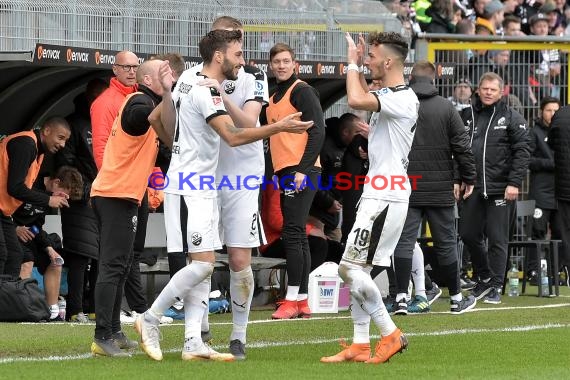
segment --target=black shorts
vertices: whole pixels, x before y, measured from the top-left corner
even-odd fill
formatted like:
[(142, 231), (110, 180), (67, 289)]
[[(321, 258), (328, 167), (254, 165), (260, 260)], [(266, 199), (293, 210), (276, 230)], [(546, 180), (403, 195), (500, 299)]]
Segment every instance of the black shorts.
[(35, 266), (38, 268), (38, 271), (42, 276), (47, 268), (51, 263), (51, 260), (49, 256), (46, 251), (41, 251), (34, 240), (25, 243), (20, 242), (21, 244), (24, 255), (23, 263), (33, 261)]

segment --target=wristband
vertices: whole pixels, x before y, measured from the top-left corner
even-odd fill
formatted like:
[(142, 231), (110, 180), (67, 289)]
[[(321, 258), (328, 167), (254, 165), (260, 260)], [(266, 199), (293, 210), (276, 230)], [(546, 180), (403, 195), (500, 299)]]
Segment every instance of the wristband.
[(352, 70), (358, 71), (359, 72), (363, 72), (360, 69), (360, 68), (357, 64), (351, 63), (347, 65), (347, 71)]

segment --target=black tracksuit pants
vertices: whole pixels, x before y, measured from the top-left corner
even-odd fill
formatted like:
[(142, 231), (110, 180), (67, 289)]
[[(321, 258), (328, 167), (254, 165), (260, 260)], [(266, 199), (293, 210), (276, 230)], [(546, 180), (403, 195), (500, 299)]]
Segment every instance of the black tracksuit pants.
[(455, 212), (453, 206), (443, 207), (417, 207), (409, 206), (407, 215), (403, 230), (394, 253), (394, 263), (397, 287), (397, 293), (407, 293), (412, 267), (412, 261), (413, 251), (417, 238), (419, 229), (421, 225), (423, 216), (427, 217), (434, 245), (434, 252), (437, 256), (438, 261), (442, 274), (452, 296), (460, 293), (459, 270), (457, 248), (457, 240), (455, 228)]
[(16, 232), (16, 227), (11, 217), (7, 217), (0, 212), (0, 275), (9, 275), (15, 278), (18, 278), (20, 274), (20, 270), (23, 258), (23, 253)]
[(120, 316), (123, 288), (128, 277), (133, 259), (133, 248), (137, 227), (137, 221), (138, 205), (132, 201), (117, 198), (93, 197), (92, 202), (99, 226), (100, 241), (98, 267), (98, 276), (95, 291), (95, 310), (96, 316), (95, 339), (109, 339), (113, 333), (121, 331)]
[(282, 238), (287, 260), (287, 267), (288, 285), (295, 286), (299, 286), (299, 294), (308, 294), (308, 282), (311, 264), (311, 257), (308, 240), (306, 232), (306, 224), (309, 213), (316, 191), (318, 172), (316, 171), (305, 173), (312, 186), (308, 186), (299, 192), (292, 191), (293, 185), (294, 172), (281, 171), (278, 175), (282, 187), (280, 197), (283, 220)]
[[(506, 201), (503, 195), (490, 195), (485, 199), (480, 188), (476, 189), (469, 198), (463, 201), (459, 223), (459, 231), (464, 244), (468, 247), (471, 257), (474, 273), (481, 280), (490, 279), (490, 285), (498, 289), (502, 288), (507, 264), (507, 251), (510, 232), (511, 220), (516, 203), (512, 201)], [(487, 244), (484, 243), (487, 237)]]

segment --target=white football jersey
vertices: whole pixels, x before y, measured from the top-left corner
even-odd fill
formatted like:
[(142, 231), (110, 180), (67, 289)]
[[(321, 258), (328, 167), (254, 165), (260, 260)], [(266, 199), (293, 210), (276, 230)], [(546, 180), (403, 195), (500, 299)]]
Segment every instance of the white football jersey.
[(168, 193), (214, 198), (217, 194), (214, 182), (218, 159), (220, 144), (220, 136), (207, 124), (211, 119), (218, 116), (227, 114), (221, 95), (214, 89), (196, 84), (205, 77), (196, 75), (186, 75), (185, 71), (178, 81), (172, 95), (177, 114), (177, 120), (172, 150), (172, 156), (167, 175), (168, 181), (164, 190)]
[(419, 101), (413, 90), (403, 85), (392, 88), (384, 88), (371, 92), (378, 97), (380, 105), (380, 112), (374, 112), (371, 118), (368, 147), (369, 167), (368, 176), (370, 181), (364, 185), (362, 197), (399, 202), (408, 202), (411, 191), (411, 186), (407, 178), (408, 157), (414, 137), (419, 106)]
[[(235, 179), (237, 175), (241, 176), (242, 181), (244, 177), (253, 175), (261, 178), (265, 172), (265, 162), (263, 152), (263, 143), (261, 140), (245, 145), (234, 147), (229, 146), (222, 138), (220, 148), (216, 182), (219, 182), (224, 175), (228, 176), (230, 182), (234, 187), (239, 181)], [(226, 80), (222, 82), (221, 87), (225, 94), (241, 109), (248, 101), (256, 101), (262, 103), (262, 105), (268, 104), (269, 98), (269, 91), (266, 73), (252, 66), (245, 66), (240, 69), (238, 73), (237, 80)], [(184, 71), (183, 76), (197, 75), (203, 69), (203, 63)], [(254, 181), (247, 181), (253, 185)], [(260, 125), (258, 120), (257, 126)]]

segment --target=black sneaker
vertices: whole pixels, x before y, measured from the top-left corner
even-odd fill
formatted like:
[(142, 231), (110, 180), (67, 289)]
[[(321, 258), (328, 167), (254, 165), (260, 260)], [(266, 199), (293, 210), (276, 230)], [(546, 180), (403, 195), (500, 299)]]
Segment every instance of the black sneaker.
[(94, 340), (91, 346), (91, 351), (93, 356), (98, 356), (121, 357), (128, 357), (132, 356), (128, 352), (121, 350), (114, 339), (94, 339)]
[(455, 301), (451, 300), (450, 303), (450, 313), (456, 315), (462, 314), (474, 308), (477, 302), (476, 298), (472, 295), (470, 295), (466, 297), (463, 297), (461, 301)]
[(482, 282), (480, 282), (472, 289), (471, 294), (478, 300), (479, 300), (486, 296), (489, 292), (491, 292), (493, 288), (488, 283)]
[(134, 349), (138, 347), (138, 342), (134, 340), (129, 339), (124, 332), (120, 331), (118, 332), (113, 334), (111, 338), (116, 342), (117, 346), (121, 349), (125, 349), (129, 350)]
[(467, 274), (464, 274), (460, 276), (460, 286), (462, 290), (470, 290), (474, 288), (477, 284), (469, 278)]
[(499, 290), (493, 287), (491, 287), (491, 291), (486, 295), (483, 302), (485, 303), (492, 304), (500, 304), (501, 300)]
[(407, 315), (408, 313), (408, 304), (404, 298), (398, 302), (395, 303), (395, 307), (394, 314), (397, 315)]
[(244, 360), (246, 359), (245, 348), (245, 344), (240, 341), (239, 339), (235, 339), (230, 342), (229, 348), (229, 352), (233, 355), (236, 360)]
[(433, 286), (430, 290), (426, 290), (426, 295), (429, 305), (431, 305), (441, 296), (442, 292), (443, 291), (439, 288), (435, 282), (432, 282)]

